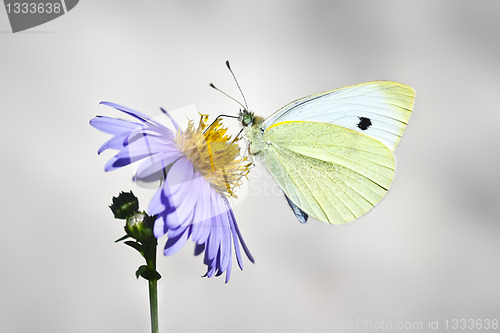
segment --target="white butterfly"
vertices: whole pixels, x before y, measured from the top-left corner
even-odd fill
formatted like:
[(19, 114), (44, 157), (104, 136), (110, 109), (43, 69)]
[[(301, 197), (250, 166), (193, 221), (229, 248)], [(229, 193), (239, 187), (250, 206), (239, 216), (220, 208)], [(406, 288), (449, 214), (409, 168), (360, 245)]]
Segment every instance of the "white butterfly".
[(249, 153), (260, 157), (266, 167), (281, 187), (295, 215), (303, 224), (310, 215), (319, 220), (335, 224), (345, 223), (355, 219), (367, 212), (379, 202), (389, 189), (393, 178), (395, 164), (393, 153), (408, 122), (413, 106), (415, 93), (413, 89), (405, 85), (387, 81), (375, 81), (321, 93), (296, 100), (276, 112), (265, 120), (255, 116), (246, 109), (240, 112), (240, 120), (247, 129), (245, 136), (249, 141)]

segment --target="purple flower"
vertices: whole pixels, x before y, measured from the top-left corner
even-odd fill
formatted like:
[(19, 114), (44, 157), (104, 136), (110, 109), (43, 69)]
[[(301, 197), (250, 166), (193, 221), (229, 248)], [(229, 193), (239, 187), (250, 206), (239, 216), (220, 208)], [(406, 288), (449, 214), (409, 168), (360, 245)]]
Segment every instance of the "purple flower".
[(143, 159), (134, 177), (134, 181), (153, 182), (160, 180), (162, 184), (151, 199), (148, 209), (148, 214), (157, 216), (154, 226), (154, 232), (156, 239), (166, 234), (168, 238), (163, 253), (168, 256), (177, 252), (190, 237), (195, 243), (195, 256), (204, 253), (204, 262), (207, 266), (206, 276), (220, 275), (226, 271), (226, 284), (230, 278), (233, 244), (239, 268), (243, 268), (240, 243), (250, 262), (255, 262), (242, 238), (227, 197), (235, 196), (233, 189), (241, 184), (242, 177), (246, 177), (250, 163), (239, 157), (238, 139), (231, 140), (218, 120), (207, 128), (206, 122), (209, 117), (202, 115), (197, 129), (190, 120), (186, 131), (181, 131), (176, 123), (170, 118), (177, 130), (177, 134), (156, 121), (138, 112), (119, 105), (107, 102), (100, 103), (110, 106), (135, 118), (135, 122), (101, 116), (96, 117), (90, 121), (92, 127), (114, 136), (100, 147), (98, 154), (107, 149), (115, 149), (120, 151), (106, 163), (105, 171), (110, 171)]

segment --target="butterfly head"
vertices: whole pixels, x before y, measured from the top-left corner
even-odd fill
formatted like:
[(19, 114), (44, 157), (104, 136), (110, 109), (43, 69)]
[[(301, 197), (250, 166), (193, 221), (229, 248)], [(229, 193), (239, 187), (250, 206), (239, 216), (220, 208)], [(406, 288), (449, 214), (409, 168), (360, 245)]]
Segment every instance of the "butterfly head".
[(245, 109), (239, 111), (239, 119), (243, 127), (250, 127), (254, 124), (255, 118), (254, 113), (249, 111)]
[(249, 111), (245, 108), (239, 111), (239, 120), (244, 128), (251, 127), (259, 126), (264, 120), (262, 117), (256, 116), (255, 117), (254, 113)]

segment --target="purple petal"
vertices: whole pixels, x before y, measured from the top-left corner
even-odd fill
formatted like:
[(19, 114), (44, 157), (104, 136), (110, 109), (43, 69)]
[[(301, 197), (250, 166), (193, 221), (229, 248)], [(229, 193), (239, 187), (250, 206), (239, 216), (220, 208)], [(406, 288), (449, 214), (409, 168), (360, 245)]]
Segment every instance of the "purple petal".
[(124, 106), (119, 105), (114, 103), (102, 101), (104, 102), (99, 103), (105, 105), (112, 107), (129, 115), (137, 119), (146, 124), (150, 125), (154, 125), (159, 128), (170, 131), (171, 132), (170, 130), (160, 123), (149, 117), (139, 112)]
[(225, 270), (227, 266), (227, 261), (230, 256), (230, 252), (231, 248), (227, 246), (230, 242), (231, 233), (230, 228), (229, 222), (227, 218), (227, 208), (223, 199), (223, 196), (217, 193), (216, 198), (218, 205), (218, 210), (220, 213), (220, 224), (215, 226), (218, 232), (219, 240), (219, 250), (220, 256), (219, 269)]
[(109, 102), (103, 101), (99, 103), (103, 105), (109, 106), (125, 113), (143, 122), (146, 122), (152, 119), (147, 116), (141, 113), (130, 108), (113, 103)]
[(209, 268), (206, 274), (204, 275), (209, 278), (213, 276), (215, 272), (216, 268), (215, 265), (209, 265)]
[(132, 135), (128, 137), (126, 144), (127, 149), (132, 152), (147, 152), (151, 155), (174, 149), (178, 151), (177, 147), (172, 143), (168, 141), (162, 136), (157, 136), (145, 135), (145, 131), (141, 129), (141, 132), (131, 140)]
[(168, 232), (168, 230), (165, 219), (166, 217), (166, 215), (162, 214), (163, 215), (158, 215), (154, 223), (153, 230), (154, 237), (158, 239), (163, 236)]
[(191, 228), (189, 227), (187, 228), (179, 228), (183, 231), (178, 235), (174, 237), (170, 237), (170, 234), (164, 249), (164, 255), (167, 256), (174, 254), (185, 244), (191, 233), (190, 232)]
[(210, 229), (210, 234), (207, 242), (208, 244), (206, 251), (208, 255), (208, 259), (212, 260), (215, 259), (219, 251), (220, 237), (219, 230), (219, 226), (221, 222), (220, 220), (220, 216), (215, 216), (215, 220)]
[(170, 115), (165, 109), (161, 108), (160, 108), (163, 113), (166, 114), (166, 115), (170, 120), (175, 128), (178, 132), (182, 132), (182, 131), (177, 123)]
[(232, 266), (232, 260), (229, 260), (227, 268), (226, 273), (225, 283), (228, 283), (230, 278)]
[(176, 238), (187, 230), (187, 229), (191, 227), (189, 225), (187, 226), (181, 226), (175, 229), (169, 229), (168, 232), (168, 237), (171, 238)]
[(135, 180), (144, 180), (154, 175), (159, 173), (163, 174), (163, 170), (168, 166), (173, 163), (177, 160), (182, 157), (182, 153), (172, 147), (172, 150), (157, 154), (146, 160), (139, 166), (135, 176)]
[(194, 192), (192, 188), (196, 188), (197, 178), (193, 179), (195, 175), (192, 164), (188, 159), (184, 157), (175, 162), (167, 173), (167, 178), (164, 186), (168, 186), (171, 195), (170, 199), (171, 203), (176, 209), (174, 214), (176, 218), (171, 221), (167, 218), (168, 227), (175, 229), (181, 224), (187, 223), (191, 221), (189, 218), (193, 216), (193, 208), (196, 202), (196, 196), (193, 196)]
[(154, 234), (156, 238), (159, 238), (168, 232), (168, 229), (166, 221), (167, 219), (171, 219), (176, 217), (171, 214), (176, 208), (170, 204), (170, 195), (168, 187), (163, 184), (157, 191), (150, 202), (148, 209), (148, 214), (153, 216), (157, 214), (157, 218), (155, 221), (153, 229)]
[[(193, 173), (194, 178), (190, 181), (183, 184), (182, 187), (183, 191), (178, 191), (172, 196), (172, 200), (174, 204), (177, 208), (175, 212), (176, 215), (181, 224), (185, 224), (187, 223), (192, 224), (194, 221), (194, 217), (196, 209), (196, 204), (200, 202), (200, 197), (202, 196), (201, 183), (205, 182), (205, 179), (197, 172)], [(167, 175), (167, 181), (168, 179), (168, 173)]]
[(201, 255), (199, 254), (203, 253), (204, 249), (205, 249), (205, 245), (204, 244), (200, 244), (196, 243), (195, 245), (194, 254), (196, 256)]
[(215, 223), (216, 219), (215, 217), (211, 217), (211, 218), (202, 222), (196, 224), (197, 226), (197, 232), (196, 239), (195, 241), (199, 243), (206, 243), (211, 231), (212, 225)]
[(141, 124), (129, 121), (102, 116), (97, 116), (89, 121), (90, 125), (100, 131), (104, 132), (108, 134), (117, 135), (121, 134), (125, 132), (129, 132), (133, 130), (138, 127), (142, 126)]
[(124, 134), (117, 135), (113, 137), (107, 141), (99, 148), (98, 153), (99, 154), (101, 154), (104, 150), (109, 149), (114, 149), (119, 150), (124, 148), (126, 139), (127, 139), (128, 135), (128, 133), (122, 133)]
[[(235, 237), (233, 232), (233, 240), (239, 240), (248, 259), (253, 263), (255, 263), (255, 261), (244, 241), (242, 237), (233, 212), (230, 208), (229, 212), (231, 216), (230, 220), (231, 222), (231, 228), (234, 229), (234, 230), (237, 235), (238, 236), (236, 237)], [(242, 269), (242, 265), (240, 265), (240, 269)], [(237, 246), (235, 242), (235, 247)]]
[(107, 163), (104, 170), (109, 171), (114, 170), (153, 155), (157, 154), (166, 150), (166, 149), (170, 150), (173, 149), (163, 141), (146, 136), (141, 140), (137, 140), (122, 149), (111, 159)]
[(111, 171), (125, 166), (149, 156), (149, 152), (145, 151), (146, 152), (135, 152), (135, 156), (130, 156), (130, 150), (122, 150), (107, 162), (105, 166), (105, 171)]
[(223, 271), (227, 270), (228, 264), (231, 260), (232, 247), (231, 246), (231, 233), (229, 225), (227, 220), (224, 220), (225, 225), (223, 226), (221, 236), (220, 251), (222, 252), (221, 257), (220, 267), (222, 271)]
[(179, 189), (183, 186), (190, 183), (194, 177), (194, 169), (192, 163), (186, 158), (181, 158), (175, 163), (169, 171), (167, 175), (167, 181), (170, 188), (172, 192), (175, 192), (174, 189)]
[(239, 241), (237, 232), (236, 231), (234, 225), (235, 224), (234, 221), (231, 221), (231, 217), (229, 217), (230, 225), (232, 236), (233, 241), (235, 250), (235, 253), (238, 265), (242, 271), (243, 267), (243, 263), (241, 254)]
[(165, 182), (155, 193), (152, 198), (149, 204), (148, 209), (148, 214), (152, 216), (154, 215), (158, 215), (163, 214), (167, 207), (170, 207), (169, 203), (169, 199), (171, 195), (169, 190), (167, 186), (165, 186)]
[(140, 140), (146, 137), (150, 138), (153, 141), (160, 142), (167, 145), (175, 146), (175, 136), (173, 132), (169, 129), (165, 127), (161, 127), (154, 125), (147, 125), (147, 127), (143, 127), (137, 128), (130, 132), (130, 135), (127, 141), (127, 145), (137, 140)]
[(210, 212), (211, 204), (210, 200), (211, 196), (211, 191), (215, 191), (207, 182), (203, 182), (200, 187), (200, 196), (197, 203), (195, 207), (195, 213), (193, 219), (192, 238), (194, 242), (201, 243), (205, 242), (209, 229), (208, 224), (210, 223), (211, 217)]

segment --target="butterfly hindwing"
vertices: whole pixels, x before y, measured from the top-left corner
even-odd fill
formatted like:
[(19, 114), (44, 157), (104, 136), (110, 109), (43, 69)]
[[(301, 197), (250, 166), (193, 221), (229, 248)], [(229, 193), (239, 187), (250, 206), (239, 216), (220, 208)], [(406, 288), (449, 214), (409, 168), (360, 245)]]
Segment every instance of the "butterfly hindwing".
[(341, 126), (325, 123), (305, 121), (305, 122), (289, 121), (275, 124), (264, 131), (263, 138), (269, 145), (264, 154), (265, 165), (276, 180), (289, 199), (305, 213), (319, 220), (335, 224), (348, 222), (357, 218), (371, 209), (386, 193), (392, 181), (394, 170), (394, 161), (392, 153), (384, 144), (362, 133)]

